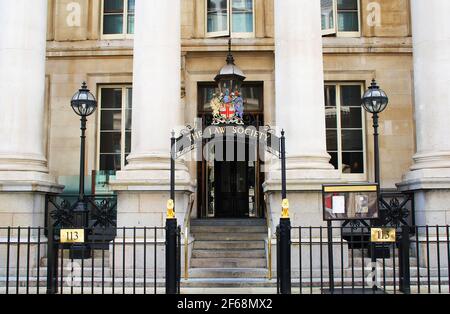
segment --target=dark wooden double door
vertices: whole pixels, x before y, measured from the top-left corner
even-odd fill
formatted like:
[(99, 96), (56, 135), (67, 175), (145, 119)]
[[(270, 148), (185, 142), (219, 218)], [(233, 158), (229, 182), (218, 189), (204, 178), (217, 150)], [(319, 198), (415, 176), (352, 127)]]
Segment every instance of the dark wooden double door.
[(215, 188), (216, 192), (215, 203), (215, 214), (216, 218), (249, 218), (249, 167), (248, 162), (242, 161), (215, 161), (215, 167), (214, 167), (216, 182)]

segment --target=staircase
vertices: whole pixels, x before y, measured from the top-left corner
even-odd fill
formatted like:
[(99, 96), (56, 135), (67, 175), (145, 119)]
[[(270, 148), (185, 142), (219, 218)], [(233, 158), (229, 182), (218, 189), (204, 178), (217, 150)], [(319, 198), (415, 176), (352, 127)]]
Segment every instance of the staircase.
[(266, 221), (262, 219), (248, 219), (244, 220), (236, 219), (213, 219), (209, 220), (192, 220), (191, 225), (191, 234), (195, 238), (190, 264), (189, 279), (186, 285), (195, 287), (204, 286), (236, 287), (267, 283), (268, 271), (266, 247), (267, 233)]

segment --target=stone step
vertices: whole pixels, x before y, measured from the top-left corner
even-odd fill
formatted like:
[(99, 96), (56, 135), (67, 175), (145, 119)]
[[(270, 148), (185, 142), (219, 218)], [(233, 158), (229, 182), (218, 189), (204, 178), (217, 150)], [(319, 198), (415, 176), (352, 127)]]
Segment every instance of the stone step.
[[(102, 267), (104, 264), (106, 268), (109, 264), (109, 253), (105, 253), (105, 257), (103, 260), (102, 258), (86, 259), (84, 261), (75, 259), (73, 260), (66, 258), (63, 259), (63, 266), (66, 267), (73, 264), (74, 265), (84, 266), (85, 268), (94, 266), (95, 267)], [(41, 263), (40, 263), (42, 267), (46, 267), (48, 261), (46, 257), (45, 257), (41, 259)], [(58, 265), (61, 265), (61, 260), (59, 257), (58, 261)]]
[(266, 220), (264, 219), (194, 219), (192, 220), (191, 221), (191, 226), (245, 226), (266, 226)]
[(200, 233), (262, 233), (267, 234), (267, 227), (265, 226), (192, 226), (191, 228), (191, 232), (194, 236), (195, 237), (195, 234)]
[[(182, 281), (181, 284), (182, 288), (207, 288), (206, 293), (210, 293), (211, 289), (218, 288), (216, 289), (231, 288), (269, 288), (274, 289), (270, 292), (275, 293), (276, 291), (276, 279), (269, 280), (266, 278), (260, 277), (262, 278), (196, 278)], [(249, 290), (245, 293), (248, 294)]]
[(268, 275), (268, 270), (264, 268), (195, 268), (189, 270), (189, 279), (202, 278), (235, 278), (239, 279), (246, 278), (266, 278)]
[(195, 240), (209, 240), (228, 241), (239, 240), (243, 241), (252, 240), (263, 240), (267, 237), (266, 233), (247, 233), (243, 232), (227, 233), (223, 233), (219, 232), (215, 233), (207, 232), (198, 232), (193, 235)]
[(267, 267), (267, 263), (265, 258), (251, 258), (253, 259), (247, 258), (193, 258), (191, 261), (191, 267), (194, 268), (262, 268)]
[(220, 250), (212, 249), (214, 250), (208, 249), (203, 249), (201, 250), (194, 250), (192, 254), (192, 258), (265, 258), (266, 255), (265, 250), (259, 249), (247, 249), (243, 250), (241, 249), (235, 250), (237, 249)]
[(196, 240), (194, 243), (194, 251), (204, 249), (208, 250), (209, 249), (213, 250), (214, 249), (265, 249), (265, 241), (261, 240), (253, 241), (209, 241), (202, 241)]
[[(102, 278), (103, 276), (107, 277), (111, 276), (112, 270), (106, 265), (104, 269), (100, 267), (94, 267), (94, 269), (91, 267), (84, 267), (83, 270), (81, 268), (77, 268), (73, 271), (67, 267), (63, 267), (63, 278), (67, 278), (69, 276), (80, 276), (83, 272), (83, 277), (90, 278), (92, 277), (92, 269), (93, 271), (93, 278)], [(47, 274), (47, 267), (41, 267), (39, 270), (39, 278), (46, 278)], [(37, 269), (33, 269), (30, 273), (31, 276), (37, 277), (37, 273), (38, 273)], [(61, 275), (61, 269), (62, 268), (58, 267), (58, 277), (62, 276)]]

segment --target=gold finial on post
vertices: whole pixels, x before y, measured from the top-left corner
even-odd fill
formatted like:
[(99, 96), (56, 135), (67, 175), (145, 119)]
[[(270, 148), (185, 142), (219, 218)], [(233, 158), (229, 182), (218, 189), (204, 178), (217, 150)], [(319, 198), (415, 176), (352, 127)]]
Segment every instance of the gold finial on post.
[(174, 200), (170, 199), (167, 203), (167, 219), (175, 219), (174, 204)]
[(282, 202), (282, 218), (284, 218), (285, 219), (290, 217), (289, 212), (289, 201), (288, 199), (284, 199)]

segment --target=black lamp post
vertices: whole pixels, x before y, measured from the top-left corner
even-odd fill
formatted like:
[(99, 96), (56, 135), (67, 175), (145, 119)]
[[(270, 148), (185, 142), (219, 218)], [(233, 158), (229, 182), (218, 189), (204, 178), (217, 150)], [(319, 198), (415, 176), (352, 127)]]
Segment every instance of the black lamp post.
[[(81, 135), (80, 158), (80, 170), (79, 193), (78, 200), (73, 209), (74, 221), (74, 227), (84, 229), (88, 227), (88, 203), (85, 197), (85, 177), (84, 173), (85, 169), (85, 146), (86, 136), (85, 134), (87, 126), (87, 117), (91, 116), (97, 109), (97, 101), (94, 96), (87, 87), (86, 82), (83, 82), (81, 87), (71, 100), (71, 106), (74, 112), (81, 117)], [(81, 255), (85, 257), (85, 254)]]
[(363, 96), (362, 100), (362, 104), (364, 108), (367, 112), (371, 113), (373, 117), (374, 139), (375, 177), (375, 182), (381, 186), (380, 177), (380, 170), (379, 147), (379, 135), (378, 131), (379, 125), (379, 114), (383, 112), (387, 108), (389, 101), (388, 97), (384, 91), (380, 89), (375, 80), (373, 78), (371, 85), (368, 89)]
[[(388, 97), (384, 91), (380, 89), (375, 80), (373, 79), (370, 87), (364, 94), (362, 98), (362, 105), (367, 112), (371, 113), (373, 118), (374, 138), (374, 157), (375, 177), (375, 181), (381, 189), (380, 174), (380, 168), (379, 145), (379, 135), (378, 131), (379, 125), (379, 114), (383, 112), (387, 108), (389, 101)], [(378, 289), (376, 285), (375, 270), (376, 257), (377, 259), (376, 245), (372, 244), (370, 252), (371, 252), (372, 269), (373, 277), (372, 276), (373, 284), (372, 289), (375, 294)], [(371, 226), (373, 226), (373, 221), (371, 221)], [(384, 252), (384, 245), (383, 250)]]

